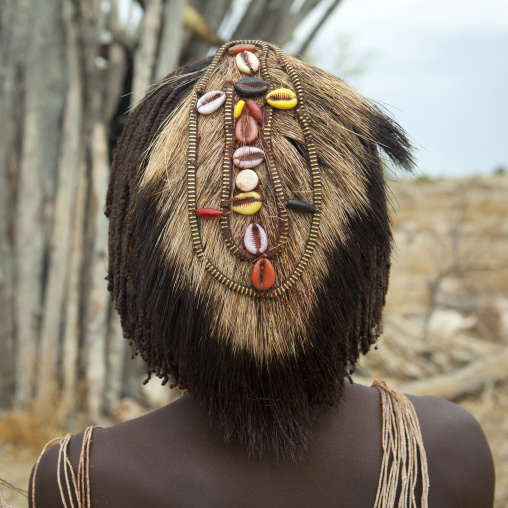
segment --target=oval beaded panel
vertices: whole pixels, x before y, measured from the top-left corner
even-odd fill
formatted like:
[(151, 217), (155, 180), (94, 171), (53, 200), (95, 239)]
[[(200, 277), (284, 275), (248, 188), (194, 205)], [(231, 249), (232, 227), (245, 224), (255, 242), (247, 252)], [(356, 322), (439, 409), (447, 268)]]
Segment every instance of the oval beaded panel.
[(236, 178), (235, 182), (238, 189), (244, 192), (250, 191), (254, 189), (258, 186), (259, 179), (257, 173), (250, 169), (246, 169), (241, 171), (240, 171)]
[(259, 211), (262, 205), (262, 201), (261, 196), (259, 193), (252, 191), (238, 194), (234, 196), (233, 201), (231, 205), (231, 209), (235, 212), (244, 215), (251, 215)]
[(257, 57), (254, 53), (247, 51), (236, 54), (236, 62), (238, 69), (242, 72), (246, 74), (254, 74), (259, 68), (259, 61)]
[(236, 150), (233, 155), (233, 161), (234, 165), (242, 169), (250, 169), (256, 167), (264, 161), (265, 155), (263, 150), (257, 147), (249, 146), (244, 146), (246, 147), (241, 147)]
[(201, 114), (206, 115), (210, 114), (217, 110), (225, 102), (226, 96), (225, 92), (220, 91), (212, 91), (203, 95), (197, 102), (196, 107), (197, 111)]
[(271, 288), (275, 282), (275, 272), (274, 268), (272, 264), (268, 259), (264, 258), (260, 258), (254, 265), (252, 273), (252, 283), (255, 288), (259, 290), (263, 291), (267, 290)]
[(266, 92), (269, 86), (266, 82), (260, 79), (251, 77), (246, 77), (241, 79), (236, 83), (235, 88), (237, 92), (241, 95), (253, 96), (261, 94)]
[(229, 55), (234, 56), (242, 52), (248, 51), (253, 52), (256, 50), (256, 46), (252, 44), (238, 44), (229, 48), (228, 51)]
[(236, 104), (234, 108), (234, 118), (237, 119), (239, 118), (243, 111), (246, 104), (245, 101), (241, 100), (239, 100)]
[(257, 123), (251, 115), (248, 113), (242, 116), (238, 121), (235, 128), (235, 136), (238, 141), (245, 144), (254, 142), (257, 139), (259, 132)]
[(298, 101), (295, 93), (291, 90), (283, 88), (281, 88), (273, 91), (266, 95), (266, 102), (273, 107), (280, 109), (289, 109), (293, 108), (297, 105)]
[(258, 256), (262, 254), (267, 250), (268, 246), (268, 240), (267, 235), (263, 228), (256, 222), (252, 222), (247, 228), (245, 232), (244, 239), (244, 245), (247, 251), (254, 255)]
[[(198, 259), (204, 263), (205, 268), (216, 281), (230, 289), (244, 295), (261, 298), (275, 298), (294, 287), (312, 257), (319, 231), (322, 197), (319, 165), (309, 119), (304, 109), (302, 84), (298, 75), (285, 56), (278, 48), (262, 41), (249, 41), (228, 42), (217, 52), (212, 62), (195, 87), (197, 93), (193, 98), (189, 121), (188, 164), (187, 173), (187, 196), (189, 225), (191, 230), (193, 247)], [(234, 148), (234, 105), (232, 91), (235, 90), (240, 95), (248, 98), (265, 93), (271, 80), (266, 64), (268, 50), (273, 51), (287, 73), (296, 92), (295, 114), (303, 131), (312, 179), (313, 204), (315, 208), (305, 248), (292, 273), (275, 287), (275, 272), (269, 260), (276, 254), (269, 255), (275, 249), (268, 249), (257, 262), (256, 270), (253, 270), (253, 286), (248, 286), (232, 279), (222, 272), (205, 254), (201, 237), (196, 209), (196, 167), (198, 136), (198, 113), (196, 105), (199, 96), (203, 94), (210, 79), (220, 60), (230, 50), (233, 56), (247, 49), (252, 49), (261, 52), (260, 69), (262, 80), (251, 77), (242, 78), (236, 85), (226, 84), (224, 89), (227, 93), (225, 116), (230, 122), (226, 129), (229, 151)], [(226, 206), (239, 208), (254, 203), (261, 208), (261, 196), (257, 198), (242, 199), (244, 203), (239, 203), (239, 195), (229, 200), (231, 189), (231, 158), (224, 157), (223, 174), (224, 181), (222, 199), (222, 212)], [(270, 141), (272, 108), (261, 108), (263, 113), (263, 135), (261, 141), (266, 149), (270, 149)], [(286, 201), (284, 196), (278, 198), (277, 205), (280, 221), (287, 220)], [(277, 182), (277, 173), (273, 168), (270, 151), (266, 154), (266, 164), (271, 177)], [(242, 259), (251, 260), (254, 255), (245, 250), (239, 248), (233, 243), (229, 247), (235, 253), (241, 249), (244, 253)], [(229, 212), (220, 217), (221, 229), (228, 229), (227, 224)], [(273, 107), (294, 107), (290, 104), (280, 104)], [(250, 44), (251, 48), (233, 48)], [(261, 163), (265, 158), (264, 150), (261, 154)], [(243, 154), (241, 159), (251, 159)], [(246, 162), (238, 160), (238, 164)], [(252, 149), (257, 147), (242, 147)]]
[(255, 101), (251, 99), (249, 99), (246, 104), (247, 108), (256, 121), (262, 124), (264, 119), (264, 115), (263, 111)]

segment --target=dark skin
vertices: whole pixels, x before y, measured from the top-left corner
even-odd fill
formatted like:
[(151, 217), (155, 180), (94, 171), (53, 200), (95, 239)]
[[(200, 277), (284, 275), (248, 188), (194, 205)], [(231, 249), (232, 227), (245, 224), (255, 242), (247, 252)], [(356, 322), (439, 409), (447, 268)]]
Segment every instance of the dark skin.
[[(172, 404), (145, 416), (107, 429), (94, 430), (91, 452), (91, 477), (92, 507), (155, 507), (323, 507), (372, 508), (374, 504), (382, 461), (380, 395), (376, 389), (348, 383), (341, 408), (319, 409), (314, 428), (314, 438), (302, 461), (298, 464), (272, 456), (248, 458), (244, 450), (235, 443), (224, 444), (221, 432), (211, 427), (199, 404), (189, 394)], [(494, 495), (494, 468), (492, 458), (485, 436), (476, 420), (462, 408), (436, 397), (410, 397), (418, 415), (429, 466), (430, 485), (429, 508), (492, 508)], [(40, 464), (36, 480), (36, 508), (56, 508), (62, 506), (56, 478), (58, 445), (45, 454)], [(82, 439), (81, 433), (70, 441), (70, 458), (77, 472)]]

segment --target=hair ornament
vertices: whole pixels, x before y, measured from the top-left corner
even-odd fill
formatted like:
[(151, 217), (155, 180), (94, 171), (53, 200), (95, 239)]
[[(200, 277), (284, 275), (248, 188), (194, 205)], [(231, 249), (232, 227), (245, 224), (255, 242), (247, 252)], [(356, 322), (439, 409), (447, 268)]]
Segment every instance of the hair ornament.
[[(210, 65), (195, 87), (195, 107), (191, 108), (189, 123), (188, 168), (188, 198), (189, 220), (194, 249), (199, 259), (203, 261), (207, 270), (219, 282), (234, 290), (250, 296), (265, 297), (276, 297), (294, 286), (302, 274), (314, 250), (319, 229), (321, 197), (321, 184), (316, 152), (308, 118), (305, 111), (303, 89), (298, 75), (277, 47), (258, 41), (225, 44), (218, 52)], [(313, 204), (288, 198), (281, 182), (280, 171), (291, 171), (290, 167), (275, 163), (272, 153), (271, 136), (274, 110), (292, 110), (300, 125), (305, 142), (305, 158), (308, 162), (312, 183)], [(218, 111), (223, 104), (224, 120), (224, 148), (220, 210), (213, 208), (196, 208), (197, 197), (196, 182), (196, 166), (198, 143), (198, 118), (195, 113), (210, 114)], [(205, 255), (199, 224), (197, 217), (210, 218), (219, 218), (224, 241), (233, 254), (247, 261), (255, 261), (251, 277), (252, 285), (229, 278)], [(282, 251), (288, 240), (288, 225), (289, 219), (287, 208), (300, 212), (313, 214), (303, 254), (292, 272), (275, 287), (276, 273), (272, 260)], [(230, 212), (250, 217), (260, 211), (266, 198), (274, 200), (277, 213), (277, 237), (272, 247), (268, 250), (269, 236), (258, 218), (246, 226), (242, 246), (238, 244), (231, 229)], [(235, 83), (225, 82), (222, 90), (206, 91), (207, 85), (217, 66), (223, 58), (234, 58), (239, 71), (250, 76), (238, 79)], [(278, 86), (272, 78), (266, 62), (269, 50), (274, 52), (283, 70), (289, 78), (295, 90)], [(257, 172), (266, 173), (261, 185)], [(235, 194), (235, 186), (240, 191)], [(260, 77), (253, 77), (259, 72)]]
[(234, 115), (235, 119), (238, 119), (241, 115), (243, 111), (245, 106), (246, 106), (246, 102), (242, 100), (239, 100), (236, 104), (234, 110)]
[(196, 109), (200, 114), (207, 115), (212, 113), (220, 108), (224, 102), (226, 98), (226, 94), (221, 91), (212, 91), (202, 96), (198, 101), (196, 105)]
[(261, 79), (250, 77), (246, 77), (241, 79), (236, 83), (235, 88), (238, 94), (244, 96), (256, 96), (264, 93), (269, 89), (269, 84)]
[(244, 51), (236, 54), (236, 63), (240, 71), (246, 74), (251, 75), (258, 71), (260, 63), (258, 59), (255, 54), (250, 51)]
[(296, 95), (293, 91), (288, 89), (280, 88), (269, 93), (266, 97), (266, 102), (270, 105), (276, 108), (281, 109), (291, 109), (295, 107), (298, 102)]

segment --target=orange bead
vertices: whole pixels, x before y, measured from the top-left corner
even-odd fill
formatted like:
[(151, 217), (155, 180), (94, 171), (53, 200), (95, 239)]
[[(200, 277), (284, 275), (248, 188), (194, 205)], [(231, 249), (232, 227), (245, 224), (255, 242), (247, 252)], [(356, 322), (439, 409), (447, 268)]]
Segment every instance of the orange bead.
[(253, 52), (256, 50), (256, 46), (251, 44), (238, 44), (233, 46), (228, 49), (228, 53), (233, 56), (245, 51)]
[(252, 273), (252, 283), (255, 288), (259, 290), (267, 290), (271, 288), (275, 282), (275, 271), (273, 266), (271, 262), (266, 258), (260, 258), (254, 265)]
[(259, 106), (254, 100), (248, 100), (246, 104), (247, 107), (250, 112), (255, 119), (261, 124), (263, 123), (264, 116), (263, 111)]

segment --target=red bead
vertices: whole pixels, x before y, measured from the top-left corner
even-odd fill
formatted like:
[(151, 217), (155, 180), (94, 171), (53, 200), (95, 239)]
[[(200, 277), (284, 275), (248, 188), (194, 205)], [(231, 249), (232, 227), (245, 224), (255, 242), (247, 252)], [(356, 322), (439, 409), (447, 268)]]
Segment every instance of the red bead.
[(256, 46), (251, 44), (238, 44), (233, 46), (228, 49), (228, 53), (233, 56), (234, 56), (245, 51), (253, 52), (256, 50)]
[(221, 217), (225, 213), (221, 210), (219, 210), (211, 208), (202, 208), (196, 210), (196, 214), (201, 217), (208, 218), (216, 218)]
[(254, 265), (252, 273), (252, 282), (255, 288), (259, 290), (267, 290), (271, 288), (275, 282), (275, 272), (274, 268), (272, 264), (268, 259), (264, 258), (260, 258)]
[(249, 111), (258, 123), (262, 124), (263, 122), (264, 116), (263, 111), (257, 103), (253, 100), (248, 100), (246, 103), (246, 107), (247, 107)]

